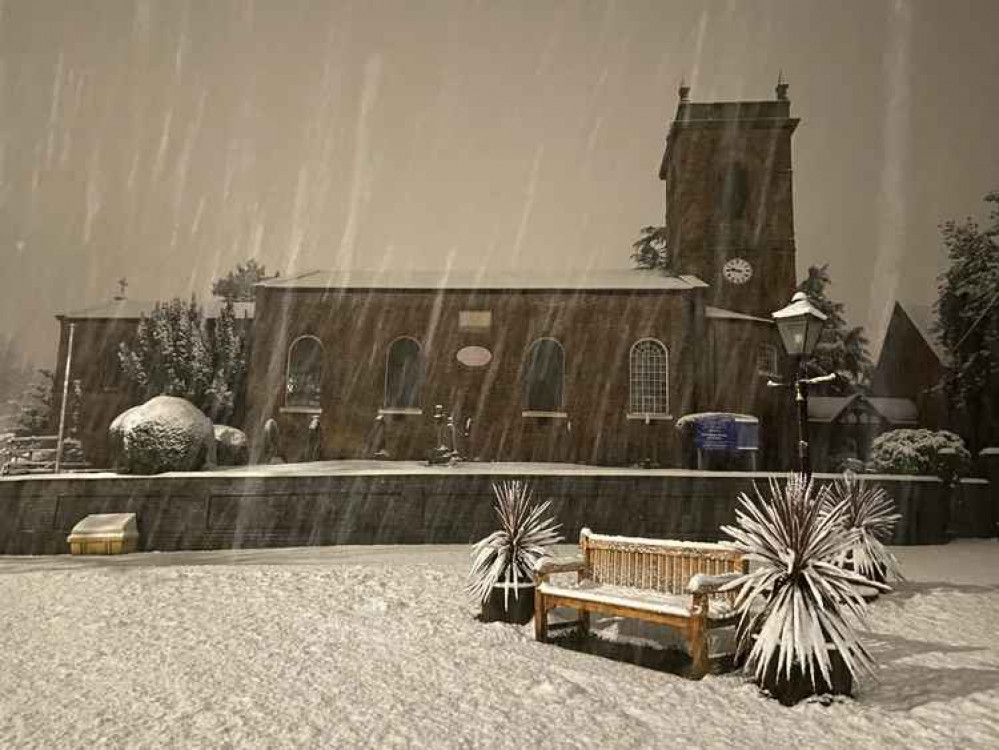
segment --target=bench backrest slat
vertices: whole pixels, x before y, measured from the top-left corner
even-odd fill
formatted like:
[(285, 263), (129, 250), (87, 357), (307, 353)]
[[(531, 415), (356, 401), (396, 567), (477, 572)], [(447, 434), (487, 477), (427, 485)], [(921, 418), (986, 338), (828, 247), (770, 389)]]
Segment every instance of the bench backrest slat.
[(599, 583), (649, 589), (674, 594), (684, 594), (690, 578), (697, 573), (716, 574), (743, 571), (745, 567), (741, 555), (718, 544), (597, 535), (585, 530), (579, 538), (584, 567), (581, 576)]

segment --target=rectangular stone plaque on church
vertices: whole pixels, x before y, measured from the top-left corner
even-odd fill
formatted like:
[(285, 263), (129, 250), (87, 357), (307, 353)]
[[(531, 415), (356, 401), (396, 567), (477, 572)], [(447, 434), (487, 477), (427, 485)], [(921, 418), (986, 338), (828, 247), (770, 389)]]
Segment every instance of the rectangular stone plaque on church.
[(491, 326), (491, 311), (475, 311), (463, 310), (459, 312), (459, 330), (488, 330)]

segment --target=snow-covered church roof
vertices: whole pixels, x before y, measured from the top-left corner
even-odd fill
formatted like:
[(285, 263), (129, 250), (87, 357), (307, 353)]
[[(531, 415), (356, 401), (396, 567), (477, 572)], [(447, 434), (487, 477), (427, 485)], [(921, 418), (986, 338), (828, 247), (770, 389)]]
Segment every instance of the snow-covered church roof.
[(261, 282), (258, 286), (286, 289), (339, 289), (463, 291), (491, 290), (574, 291), (686, 291), (706, 287), (705, 282), (692, 275), (667, 276), (655, 271), (628, 269), (569, 269), (554, 271), (538, 271), (525, 268), (511, 271), (459, 270), (410, 270), (389, 268), (370, 270), (313, 270), (295, 276), (277, 278)]
[[(144, 315), (151, 313), (157, 302), (153, 301), (124, 298), (113, 298), (87, 307), (57, 314), (57, 318), (70, 320), (101, 319), (137, 320)], [(205, 317), (211, 319), (218, 318), (224, 302), (216, 297), (204, 303), (199, 303)], [(254, 302), (233, 302), (236, 318), (254, 318)]]

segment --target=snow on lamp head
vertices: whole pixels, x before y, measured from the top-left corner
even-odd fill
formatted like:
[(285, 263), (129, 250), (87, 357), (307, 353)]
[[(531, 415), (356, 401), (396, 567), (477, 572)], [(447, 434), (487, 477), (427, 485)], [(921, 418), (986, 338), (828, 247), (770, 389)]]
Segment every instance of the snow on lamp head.
[(804, 292), (796, 292), (793, 297), (790, 304), (772, 314), (777, 326), (787, 353), (792, 356), (810, 356), (814, 350), (828, 316), (816, 307)]

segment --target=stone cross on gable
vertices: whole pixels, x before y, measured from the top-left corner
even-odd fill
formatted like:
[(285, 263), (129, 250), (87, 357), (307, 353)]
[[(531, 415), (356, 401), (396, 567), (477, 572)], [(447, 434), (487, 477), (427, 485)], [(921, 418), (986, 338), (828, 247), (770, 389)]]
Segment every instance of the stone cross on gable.
[(117, 281), (117, 285), (119, 286), (119, 292), (118, 299), (126, 299), (126, 289), (128, 285), (127, 279), (124, 276)]

